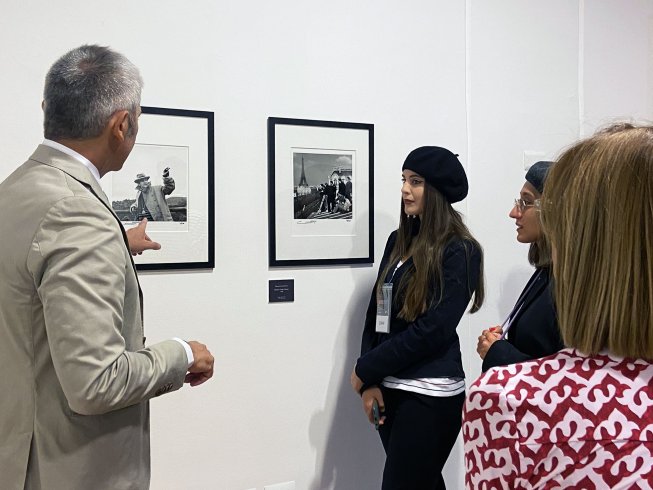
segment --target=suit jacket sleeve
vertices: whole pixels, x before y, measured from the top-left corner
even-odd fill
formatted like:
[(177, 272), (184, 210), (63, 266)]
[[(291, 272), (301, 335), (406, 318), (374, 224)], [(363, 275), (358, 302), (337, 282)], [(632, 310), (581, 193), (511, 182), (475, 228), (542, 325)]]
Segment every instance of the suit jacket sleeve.
[(119, 227), (104, 205), (92, 195), (65, 197), (53, 206), (43, 220), (34, 238), (28, 259), (28, 266), (36, 285), (41, 302), (53, 364), (64, 393), (72, 410), (84, 415), (99, 414), (135, 404), (155, 396), (163, 385), (169, 392), (182, 386), (187, 367), (187, 359), (183, 346), (172, 339), (134, 352), (127, 350), (125, 338), (143, 334), (140, 321), (135, 325), (125, 323), (125, 287), (127, 274), (134, 274)]
[(468, 261), (466, 246), (459, 242), (446, 247), (443, 259), (443, 283), (442, 297), (438, 303), (437, 299), (429, 308), (404, 330), (392, 336), (359, 358), (356, 368), (356, 373), (364, 383), (380, 383), (385, 376), (392, 375), (434, 353), (453, 336), (470, 299), (473, 286), (477, 281), (480, 265), (480, 255), (478, 251), (471, 253)]
[(517, 363), (550, 355), (564, 348), (559, 331), (556, 310), (552, 290), (553, 284), (550, 278), (550, 273), (548, 269), (543, 271), (540, 277), (541, 283), (533, 288), (529, 288), (538, 273), (537, 271), (528, 282), (520, 299), (524, 299), (524, 305), (514, 319), (508, 335), (509, 340), (500, 340), (493, 343), (488, 350), (482, 364), (482, 368), (484, 372), (493, 367)]

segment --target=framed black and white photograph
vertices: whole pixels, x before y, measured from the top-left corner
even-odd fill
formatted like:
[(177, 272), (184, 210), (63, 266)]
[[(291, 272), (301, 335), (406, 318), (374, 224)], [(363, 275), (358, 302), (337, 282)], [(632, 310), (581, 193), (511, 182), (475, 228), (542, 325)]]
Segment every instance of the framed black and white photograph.
[(127, 229), (137, 225), (144, 218), (148, 219), (147, 232), (151, 239), (162, 244), (159, 251), (148, 251), (134, 258), (138, 270), (155, 270), (209, 268), (214, 267), (214, 129), (213, 112), (149, 107), (143, 106), (135, 145), (122, 170), (110, 174), (103, 184), (114, 211)]
[(269, 117), (268, 125), (269, 266), (288, 266), (373, 263), (373, 124)]

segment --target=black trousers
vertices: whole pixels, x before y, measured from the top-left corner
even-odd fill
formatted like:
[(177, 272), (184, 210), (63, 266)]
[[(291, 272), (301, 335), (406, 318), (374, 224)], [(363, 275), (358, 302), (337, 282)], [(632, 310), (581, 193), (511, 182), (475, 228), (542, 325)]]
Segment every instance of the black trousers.
[(386, 454), (386, 459), (383, 476), (382, 490), (438, 490), (446, 488), (442, 474), (442, 470), (461, 429), (462, 408), (465, 397), (464, 393), (450, 397), (433, 397), (396, 389), (382, 388), (385, 407), (386, 422), (378, 429)]

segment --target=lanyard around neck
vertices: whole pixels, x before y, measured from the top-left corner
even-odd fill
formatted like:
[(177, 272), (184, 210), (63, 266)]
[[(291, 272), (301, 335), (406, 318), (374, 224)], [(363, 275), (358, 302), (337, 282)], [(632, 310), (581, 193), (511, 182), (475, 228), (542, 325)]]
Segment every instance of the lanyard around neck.
[(507, 333), (512, 325), (514, 318), (520, 313), (523, 308), (528, 294), (532, 288), (539, 279), (542, 274), (543, 269), (538, 269), (535, 275), (532, 280), (527, 287), (523, 292), (518, 300), (516, 305), (504, 321), (501, 326), (503, 330), (501, 337), (502, 340), (506, 338)]

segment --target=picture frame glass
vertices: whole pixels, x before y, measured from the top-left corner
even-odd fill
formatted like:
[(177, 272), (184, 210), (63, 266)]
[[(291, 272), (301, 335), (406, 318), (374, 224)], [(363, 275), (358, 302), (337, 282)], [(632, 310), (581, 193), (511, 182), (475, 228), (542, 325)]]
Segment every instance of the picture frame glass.
[(270, 262), (271, 266), (369, 263), (373, 262), (373, 191), (372, 187), (373, 149), (373, 124), (269, 118), (269, 160)]
[(148, 251), (133, 258), (138, 270), (155, 270), (201, 268), (210, 268), (214, 266), (214, 253), (213, 124), (213, 113), (149, 107), (142, 107), (142, 113), (139, 119), (139, 130), (135, 144), (121, 171), (111, 173), (103, 180), (102, 185), (114, 211), (126, 229), (134, 227), (144, 218), (148, 218), (147, 233), (152, 240), (162, 244), (159, 251)]

